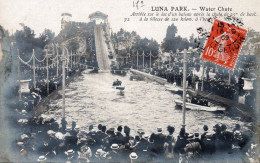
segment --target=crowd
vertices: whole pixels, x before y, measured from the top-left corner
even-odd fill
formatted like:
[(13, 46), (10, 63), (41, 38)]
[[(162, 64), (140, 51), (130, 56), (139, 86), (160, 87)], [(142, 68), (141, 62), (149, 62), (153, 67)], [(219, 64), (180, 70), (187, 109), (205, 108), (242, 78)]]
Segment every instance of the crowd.
[[(256, 92), (253, 88), (253, 90), (249, 91), (245, 91), (243, 90), (244, 84), (244, 80), (241, 78), (246, 77), (248, 76), (245, 75), (250, 73), (248, 69), (247, 71), (249, 72), (239, 71), (234, 71), (234, 73), (231, 77), (231, 84), (228, 84), (227, 79), (228, 81), (228, 75), (227, 77), (228, 72), (220, 70), (216, 71), (215, 69), (214, 72), (215, 76), (210, 78), (209, 73), (214, 73), (207, 70), (204, 77), (203, 82), (203, 91), (208, 92), (213, 92), (217, 95), (234, 101), (239, 103), (239, 96), (241, 96), (245, 95), (245, 104), (252, 107), (256, 107), (254, 105), (256, 101)], [(149, 73), (167, 79), (168, 82), (173, 83), (175, 82), (177, 86), (182, 86), (183, 84), (183, 75), (182, 70), (178, 69), (180, 68), (175, 66), (170, 70), (166, 68), (159, 69), (155, 68)], [(202, 79), (201, 79), (193, 73), (192, 69), (190, 69), (187, 74), (187, 78), (188, 88), (195, 90), (201, 90), (202, 84)], [(256, 87), (256, 81), (254, 84), (254, 88)]]
[[(64, 118), (60, 124), (53, 119), (48, 120), (41, 118), (29, 118), (27, 111), (32, 107), (25, 103), (21, 106), (24, 110), (19, 110), (18, 124), (21, 125), (21, 129), (22, 133), (15, 143), (21, 157), (22, 161), (26, 160), (43, 162), (56, 161), (85, 162), (116, 162), (114, 161), (145, 162), (158, 161), (175, 162), (188, 160), (201, 159), (206, 155), (212, 155), (217, 152), (226, 152), (231, 153), (237, 151), (241, 152), (247, 158), (253, 158), (258, 145), (257, 146), (252, 138), (253, 134), (249, 131), (242, 131), (239, 124), (235, 125), (233, 130), (227, 130), (226, 124), (216, 124), (214, 127), (214, 133), (209, 133), (208, 125), (204, 125), (202, 133), (188, 133), (183, 127), (178, 132), (177, 137), (172, 135), (176, 132), (174, 126), (167, 126), (168, 134), (163, 134), (163, 128), (157, 128), (156, 132), (151, 134), (147, 134), (140, 128), (136, 134), (131, 134), (131, 128), (127, 126), (118, 126), (114, 128), (108, 128), (104, 125), (98, 124), (97, 128), (90, 124), (88, 131), (82, 129), (74, 122), (68, 124)], [(224, 81), (207, 78), (205, 78), (205, 91), (214, 91), (214, 93), (233, 98), (236, 94), (229, 90), (236, 88), (231, 86), (226, 85)], [(37, 84), (37, 89), (31, 89), (31, 97), (27, 97), (24, 101), (34, 100), (34, 104), (38, 103), (40, 99), (47, 96), (46, 83), (44, 80), (44, 74), (42, 74), (42, 79)], [(176, 73), (177, 71), (170, 72), (163, 70), (157, 71), (157, 75), (165, 78), (170, 82), (176, 82), (178, 86), (182, 84), (182, 73)], [(57, 89), (61, 84), (61, 78), (51, 78), (50, 87), (50, 93)], [(195, 78), (190, 73), (187, 78), (190, 87), (195, 88), (195, 83), (200, 80)], [(205, 99), (196, 99), (196, 97), (191, 99), (192, 100), (206, 106), (209, 104)], [(69, 70), (68, 77), (75, 73)], [(243, 87), (240, 84), (238, 88)]]
[(167, 127), (168, 134), (163, 134), (163, 129), (159, 127), (156, 132), (148, 135), (142, 129), (138, 129), (137, 133), (134, 137), (130, 134), (131, 130), (128, 126), (119, 126), (115, 128), (108, 128), (104, 125), (100, 124), (95, 128), (91, 124), (88, 131), (80, 129), (74, 120), (70, 126), (64, 118), (59, 125), (54, 119), (45, 120), (42, 118), (30, 119), (25, 125), (30, 128), (30, 132), (26, 132), (22, 134), (20, 139), (16, 142), (21, 158), (28, 159), (34, 159), (40, 161), (59, 161), (82, 162), (106, 162), (123, 161), (136, 162), (164, 161), (177, 162), (180, 160), (200, 159), (205, 155), (211, 155), (217, 152), (233, 152), (236, 150), (245, 154), (249, 151), (253, 152), (257, 147), (252, 142), (252, 133), (248, 131), (241, 131), (240, 125), (237, 123), (233, 130), (228, 131), (225, 124), (216, 124), (214, 127), (214, 133), (209, 133), (207, 124), (203, 126), (204, 133), (187, 133), (184, 128), (181, 128), (177, 137), (173, 137), (175, 129), (172, 125)]

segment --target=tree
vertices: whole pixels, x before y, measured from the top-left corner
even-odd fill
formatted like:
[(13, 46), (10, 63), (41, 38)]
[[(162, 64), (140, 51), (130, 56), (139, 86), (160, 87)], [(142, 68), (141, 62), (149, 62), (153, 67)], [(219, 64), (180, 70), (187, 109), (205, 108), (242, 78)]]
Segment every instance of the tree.
[(17, 30), (14, 35), (14, 40), (15, 38), (17, 48), (19, 48), (20, 54), (23, 59), (27, 60), (31, 57), (32, 53), (32, 50), (35, 49), (35, 54), (39, 56), (42, 54), (44, 46), (48, 44), (54, 37), (55, 35), (51, 30), (47, 29), (38, 37), (35, 37), (35, 33), (34, 32), (30, 27), (26, 26), (23, 24), (21, 24), (23, 28), (22, 30)]
[(177, 32), (178, 32), (177, 27), (173, 24), (169, 26), (168, 25), (166, 36), (166, 38), (164, 39), (169, 40), (173, 40), (174, 39)]
[(176, 26), (173, 24), (169, 26), (168, 26), (166, 34), (166, 36), (163, 41), (161, 47), (164, 53), (165, 52), (170, 52), (168, 51), (176, 52), (177, 49), (182, 50), (187, 49), (191, 46), (193, 47), (197, 46), (192, 42), (195, 42), (195, 39), (193, 34), (190, 38), (190, 41), (187, 41), (189, 40), (178, 35), (177, 37), (176, 35), (177, 31), (178, 31)]
[(54, 39), (55, 35), (56, 34), (49, 29), (45, 29), (43, 33), (41, 34), (40, 35), (38, 41), (39, 39), (39, 47), (44, 48), (44, 46), (50, 43), (50, 41)]
[(196, 39), (194, 34), (192, 32), (192, 34), (189, 39), (190, 46), (194, 48), (198, 47), (197, 46), (197, 39)]

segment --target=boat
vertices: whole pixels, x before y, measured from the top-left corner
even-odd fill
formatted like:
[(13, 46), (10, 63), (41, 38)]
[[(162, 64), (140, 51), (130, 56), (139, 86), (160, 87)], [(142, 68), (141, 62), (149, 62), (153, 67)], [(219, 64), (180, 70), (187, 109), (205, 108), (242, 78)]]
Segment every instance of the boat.
[(117, 80), (113, 82), (113, 86), (121, 86), (122, 82), (122, 81)]
[(116, 89), (120, 89), (118, 90), (122, 91), (126, 88), (123, 86), (116, 86)]
[(183, 92), (183, 89), (181, 88), (176, 86), (175, 84), (171, 85), (167, 84), (168, 85), (165, 85), (167, 91), (169, 91), (173, 93), (180, 94), (184, 93)]
[(131, 74), (130, 76), (130, 80), (133, 81), (141, 81), (145, 79), (143, 76)]
[(92, 73), (93, 69), (87, 69), (83, 71), (82, 70), (82, 74), (87, 74)]
[(92, 73), (98, 73), (100, 71), (98, 70), (100, 69), (96, 68), (92, 67), (94, 68), (89, 72)]
[[(217, 106), (204, 106), (200, 105), (187, 102), (186, 103), (186, 109), (198, 111), (207, 111), (212, 112), (223, 111), (227, 110), (223, 107)], [(175, 99), (176, 106), (181, 106), (182, 108), (183, 104), (183, 101), (178, 99)]]
[(122, 69), (111, 69), (111, 73), (117, 75), (125, 76), (127, 73), (127, 71)]

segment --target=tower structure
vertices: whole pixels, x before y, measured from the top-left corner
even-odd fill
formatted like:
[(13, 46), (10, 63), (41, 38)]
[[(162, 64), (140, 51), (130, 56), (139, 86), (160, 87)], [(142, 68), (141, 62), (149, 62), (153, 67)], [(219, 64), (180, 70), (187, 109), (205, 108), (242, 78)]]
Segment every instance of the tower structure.
[(63, 30), (65, 27), (67, 23), (71, 22), (71, 17), (73, 16), (69, 13), (62, 13), (61, 16), (62, 17), (61, 22), (61, 29)]

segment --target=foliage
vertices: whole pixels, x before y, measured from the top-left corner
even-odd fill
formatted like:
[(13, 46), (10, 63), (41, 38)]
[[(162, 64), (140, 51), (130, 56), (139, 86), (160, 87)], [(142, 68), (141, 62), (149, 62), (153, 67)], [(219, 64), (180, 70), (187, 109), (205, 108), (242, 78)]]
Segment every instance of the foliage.
[(162, 44), (161, 47), (164, 53), (165, 52), (170, 52), (168, 51), (176, 52), (177, 49), (181, 50), (180, 51), (184, 49), (188, 49), (191, 45), (191, 47), (195, 47), (197, 46), (196, 43), (197, 40), (195, 39), (194, 35), (190, 36), (190, 39), (188, 40), (185, 38), (180, 37), (182, 36), (176, 36), (177, 32), (178, 32), (177, 27), (173, 24), (172, 24), (167, 28), (166, 37), (164, 39)]
[(45, 29), (43, 33), (38, 37), (37, 38), (34, 32), (30, 27), (23, 25), (22, 24), (23, 28), (22, 30), (17, 30), (14, 35), (14, 37), (16, 44), (16, 48), (18, 48), (20, 52), (20, 54), (23, 58), (28, 59), (31, 57), (32, 50), (35, 49), (36, 53), (37, 54), (41, 54), (45, 45), (46, 45), (53, 39), (55, 35), (51, 30), (47, 29)]

